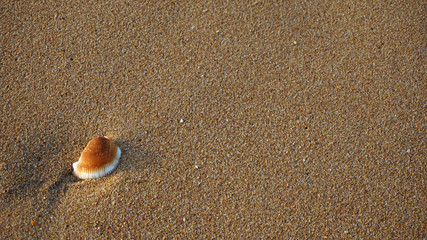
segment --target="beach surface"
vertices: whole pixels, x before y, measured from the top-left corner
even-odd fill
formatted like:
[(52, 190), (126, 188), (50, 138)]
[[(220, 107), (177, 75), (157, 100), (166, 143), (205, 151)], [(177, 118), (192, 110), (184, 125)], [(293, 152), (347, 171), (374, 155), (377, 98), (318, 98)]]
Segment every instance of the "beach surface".
[[(190, 1), (70, 1), (1, 1), (0, 10), (0, 239), (423, 239), (427, 238), (426, 117), (426, 5), (419, 1), (320, 1), (206, 1), (197, 3)], [(81, 180), (72, 175), (72, 163), (77, 161), (86, 144), (97, 135), (113, 138), (122, 151), (119, 166), (108, 176), (94, 180)]]

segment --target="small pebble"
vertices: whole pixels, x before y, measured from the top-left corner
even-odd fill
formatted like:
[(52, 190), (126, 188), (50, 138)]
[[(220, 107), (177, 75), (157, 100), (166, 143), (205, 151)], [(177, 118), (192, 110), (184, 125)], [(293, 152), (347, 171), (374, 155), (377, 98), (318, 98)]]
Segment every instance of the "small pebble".
[(6, 170), (7, 168), (7, 164), (4, 162), (0, 162), (0, 170)]

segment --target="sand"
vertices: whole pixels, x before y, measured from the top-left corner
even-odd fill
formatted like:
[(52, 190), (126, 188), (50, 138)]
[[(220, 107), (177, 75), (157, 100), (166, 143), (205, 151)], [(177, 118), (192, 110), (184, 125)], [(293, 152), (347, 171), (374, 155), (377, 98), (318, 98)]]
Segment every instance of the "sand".
[[(0, 20), (0, 114), (1, 140), (0, 171), (0, 239), (7, 239), (276, 239), (427, 239), (426, 218), (426, 5), (419, 1), (377, 1), (373, 3), (354, 1), (268, 1), (238, 2), (206, 1), (202, 3), (173, 1), (154, 3), (135, 1), (2, 1)], [(118, 168), (108, 176), (95, 180), (80, 180), (72, 175), (71, 167), (89, 140), (96, 136), (111, 136), (123, 151)]]

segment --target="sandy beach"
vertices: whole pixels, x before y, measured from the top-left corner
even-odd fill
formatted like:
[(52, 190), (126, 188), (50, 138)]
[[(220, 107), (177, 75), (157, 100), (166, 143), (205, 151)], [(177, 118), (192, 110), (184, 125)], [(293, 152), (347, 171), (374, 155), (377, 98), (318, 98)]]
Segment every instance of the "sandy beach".
[[(426, 31), (426, 5), (419, 1), (334, 1), (205, 1), (201, 2), (181, 1), (72, 1), (1, 1), (0, 8), (0, 239), (427, 239), (426, 138)], [(72, 175), (72, 167), (89, 141), (98, 135), (113, 138), (122, 151), (119, 165), (111, 174), (96, 180), (81, 180)]]

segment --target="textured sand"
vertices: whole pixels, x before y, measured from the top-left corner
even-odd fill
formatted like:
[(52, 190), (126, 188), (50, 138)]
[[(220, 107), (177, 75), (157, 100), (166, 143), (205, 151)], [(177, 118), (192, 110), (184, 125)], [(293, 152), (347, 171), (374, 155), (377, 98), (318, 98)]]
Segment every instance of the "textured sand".
[[(287, 1), (281, 4), (267, 1), (219, 3), (215, 0), (199, 3), (176, 1), (164, 3), (141, 3), (137, 1), (3, 1), (0, 5), (0, 128), (0, 239), (73, 239), (77, 237), (87, 239), (172, 239), (211, 238), (220, 239), (265, 238), (296, 239), (312, 238), (418, 239), (427, 238), (426, 205), (426, 5), (419, 1), (378, 1), (374, 4), (355, 1)], [(71, 174), (71, 167), (89, 140), (99, 134), (113, 137), (123, 152), (119, 167), (109, 176), (96, 180), (79, 180)]]

